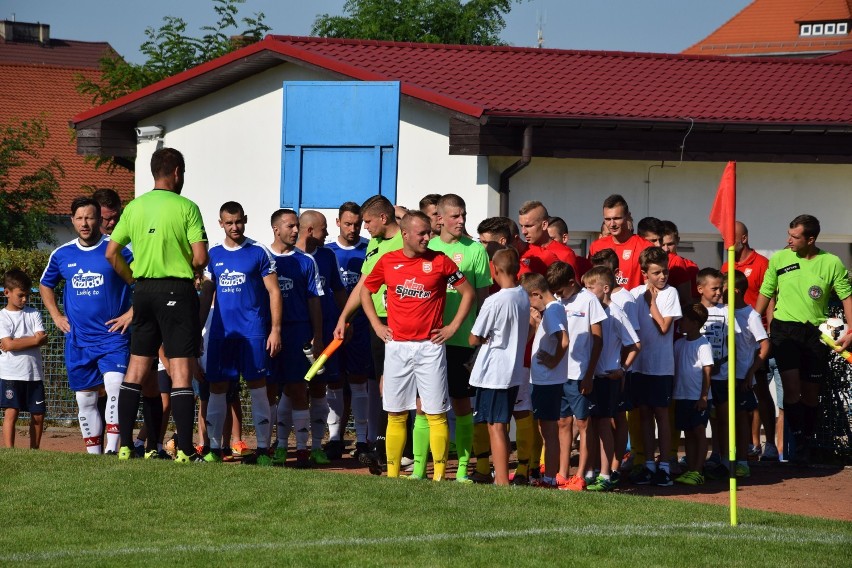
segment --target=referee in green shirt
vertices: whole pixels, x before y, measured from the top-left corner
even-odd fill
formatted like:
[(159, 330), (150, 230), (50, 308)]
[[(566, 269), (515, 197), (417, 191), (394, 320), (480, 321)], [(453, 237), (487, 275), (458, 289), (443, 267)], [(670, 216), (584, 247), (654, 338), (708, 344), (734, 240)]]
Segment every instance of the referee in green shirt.
[[(852, 294), (846, 269), (838, 257), (818, 248), (815, 243), (821, 229), (819, 221), (811, 215), (799, 215), (790, 222), (788, 233), (788, 247), (777, 252), (770, 259), (755, 307), (756, 311), (763, 316), (771, 299), (777, 296), (775, 312), (771, 314), (770, 339), (784, 390), (784, 405), (785, 417), (796, 442), (793, 460), (799, 464), (806, 464), (810, 461), (809, 448), (815, 429), (821, 385), (828, 371), (829, 348), (821, 343), (818, 326), (827, 319), (829, 297), (833, 290), (841, 300), (847, 324), (852, 324)], [(852, 335), (848, 334), (837, 342), (844, 349), (852, 343)]]
[[(175, 461), (184, 462), (196, 461), (192, 440), (195, 409), (194, 395), (191, 387), (192, 363), (200, 353), (201, 327), (199, 319), (199, 302), (194, 281), (208, 262), (207, 239), (198, 205), (180, 195), (184, 183), (185, 163), (181, 153), (171, 147), (155, 151), (151, 159), (151, 169), (155, 182), (154, 190), (138, 197), (128, 204), (113, 232), (106, 253), (107, 259), (126, 282), (134, 285), (131, 356), (118, 400), (120, 441), (119, 459), (129, 459), (132, 453), (133, 430), (141, 396), (141, 384), (147, 372), (155, 362), (161, 344), (170, 363), (172, 411), (177, 432), (178, 450)], [(132, 245), (134, 261), (130, 267), (120, 252), (128, 244)]]

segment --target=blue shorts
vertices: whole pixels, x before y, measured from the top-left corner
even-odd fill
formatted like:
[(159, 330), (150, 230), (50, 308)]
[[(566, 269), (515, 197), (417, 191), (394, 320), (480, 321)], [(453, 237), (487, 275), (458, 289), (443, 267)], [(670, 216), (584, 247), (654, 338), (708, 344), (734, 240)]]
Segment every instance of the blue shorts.
[[(752, 390), (742, 391), (741, 388), (744, 384), (744, 379), (737, 379), (735, 387), (736, 403), (737, 407), (736, 411), (743, 411), (748, 412), (757, 409), (757, 400)], [(713, 400), (720, 405), (729, 402), (728, 389), (728, 384), (726, 380), (711, 380), (711, 391)]]
[(670, 405), (673, 387), (673, 375), (649, 375), (637, 372), (633, 374), (631, 385), (631, 394), (633, 399), (634, 407), (645, 406), (655, 408), (668, 408)]
[(72, 391), (89, 390), (104, 384), (103, 375), (108, 372), (126, 373), (129, 359), (129, 345), (128, 341), (120, 342), (107, 342), (89, 345), (83, 347), (75, 346), (72, 341), (66, 339), (65, 350), (65, 362), (67, 371), (69, 387)]
[[(304, 346), (312, 341), (313, 333), (311, 324), (307, 322), (289, 322), (282, 325), (282, 350), (271, 362), (271, 374), (268, 380), (273, 383), (286, 384), (304, 383), (304, 377), (311, 365), (303, 351)], [(316, 375), (313, 380), (324, 380), (325, 373)]]
[(605, 377), (594, 377), (593, 390), (590, 396), (591, 402), (590, 416), (598, 418), (614, 417), (618, 409), (618, 403), (621, 390), (621, 381), (616, 379), (612, 379)]
[(702, 411), (697, 410), (695, 407), (697, 400), (687, 400), (679, 399), (675, 401), (675, 427), (680, 431), (690, 431), (699, 427), (706, 428), (709, 418), (711, 405), (709, 402), (707, 407)]
[(535, 419), (555, 422), (559, 420), (563, 388), (563, 384), (547, 385), (540, 385), (532, 384), (531, 395), (531, 399), (533, 410), (533, 414)]
[(364, 376), (371, 377), (375, 375), (370, 343), (370, 334), (369, 325), (360, 325), (355, 322), (350, 340), (338, 349), (339, 359), (340, 373), (349, 376)]
[[(324, 371), (322, 375), (319, 375), (322, 380), (329, 382), (335, 382), (340, 376), (340, 347), (332, 356), (328, 358), (323, 367)], [(323, 321), (323, 340), (326, 346), (329, 345), (334, 338), (333, 333), (337, 323), (337, 319), (332, 321)]]
[(211, 383), (226, 381), (238, 381), (241, 376), (247, 381), (251, 381), (267, 377), (269, 373), (270, 362), (266, 349), (266, 337), (236, 337), (220, 338), (211, 336), (208, 341), (206, 367), (206, 380)]
[(519, 387), (515, 386), (507, 389), (492, 389), (480, 387), (476, 387), (476, 399), (474, 411), (474, 423), (499, 424), (508, 424), (511, 418)]
[(580, 380), (568, 380), (563, 386), (563, 391), (561, 401), (560, 418), (573, 417), (580, 420), (586, 420), (590, 415), (592, 403), (590, 398), (580, 393)]
[(43, 381), (10, 381), (0, 379), (0, 408), (11, 408), (26, 412), (33, 414), (44, 414), (46, 409), (45, 400), (45, 394)]
[[(198, 381), (193, 378), (193, 389), (195, 394), (201, 401), (208, 402), (210, 397), (210, 392), (209, 383), (206, 381)], [(239, 381), (232, 381), (229, 385), (226, 395), (226, 402), (230, 404), (238, 401), (240, 393), (240, 385)]]

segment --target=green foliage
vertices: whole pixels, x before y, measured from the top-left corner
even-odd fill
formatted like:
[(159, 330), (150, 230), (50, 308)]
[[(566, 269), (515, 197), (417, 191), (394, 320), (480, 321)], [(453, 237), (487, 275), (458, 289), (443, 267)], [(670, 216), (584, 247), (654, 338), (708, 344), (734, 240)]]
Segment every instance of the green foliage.
[(408, 0), (347, 0), (343, 9), (345, 16), (319, 15), (314, 23), (311, 34), (324, 37), (383, 40), (389, 41), (457, 44), (502, 45), (499, 35), (506, 25), (504, 16), (510, 12), (513, 3), (521, 0)]
[(65, 174), (55, 157), (44, 165), (16, 178), (20, 172), (25, 171), (29, 160), (38, 158), (49, 135), (47, 127), (42, 119), (25, 120), (17, 124), (0, 124), (0, 245), (16, 248), (31, 248), (40, 242), (54, 242), (49, 223), (49, 210), (55, 202), (55, 195), (59, 188), (58, 178)]
[[(50, 253), (49, 251), (37, 249), (19, 249), (0, 246), (0, 275), (13, 268), (20, 268), (36, 282), (41, 275), (47, 265)], [(2, 286), (2, 281), (0, 281), (0, 286)]]
[(219, 18), (215, 24), (201, 27), (202, 37), (187, 35), (187, 23), (179, 17), (169, 16), (164, 17), (164, 24), (156, 29), (150, 27), (145, 30), (146, 40), (140, 48), (147, 61), (142, 64), (129, 63), (117, 55), (105, 57), (100, 62), (101, 77), (92, 81), (79, 74), (77, 88), (78, 92), (91, 95), (93, 104), (103, 104), (163, 79), (260, 40), (271, 28), (264, 23), (264, 13), (258, 13), (251, 17), (238, 18), (239, 6), (246, 0), (214, 0), (213, 8)]

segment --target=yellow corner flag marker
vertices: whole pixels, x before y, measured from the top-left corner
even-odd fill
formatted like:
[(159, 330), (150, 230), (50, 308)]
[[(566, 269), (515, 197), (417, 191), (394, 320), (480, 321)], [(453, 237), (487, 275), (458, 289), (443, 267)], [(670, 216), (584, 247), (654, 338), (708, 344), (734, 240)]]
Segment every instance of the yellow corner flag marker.
[[(335, 338), (332, 342), (328, 344), (321, 354), (311, 366), (303, 379), (310, 382), (324, 366), (327, 361), (342, 344), (344, 340)], [(348, 329), (349, 325), (347, 322), (346, 329)]]
[[(728, 434), (730, 473), (729, 477), (730, 489), (730, 524), (735, 527), (738, 523), (737, 514), (737, 484), (735, 471), (736, 457), (736, 426), (735, 422), (736, 396), (736, 355), (735, 332), (736, 323), (735, 316), (735, 272), (734, 268), (729, 268), (727, 275), (728, 331), (727, 343), (728, 349)], [(735, 267), (735, 247), (731, 245), (728, 249), (728, 268)]]

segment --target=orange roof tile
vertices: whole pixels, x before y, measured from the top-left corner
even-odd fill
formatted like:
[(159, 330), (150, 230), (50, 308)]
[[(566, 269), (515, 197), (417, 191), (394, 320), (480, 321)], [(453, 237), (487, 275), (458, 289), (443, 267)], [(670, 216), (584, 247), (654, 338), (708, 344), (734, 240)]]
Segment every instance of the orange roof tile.
[(91, 98), (75, 91), (76, 77), (80, 73), (92, 79), (98, 76), (92, 69), (80, 69), (39, 65), (6, 64), (0, 63), (0, 75), (3, 79), (3, 87), (0, 91), (0, 123), (7, 124), (43, 117), (50, 135), (37, 160), (29, 160), (25, 166), (12, 173), (12, 179), (16, 180), (54, 158), (63, 166), (65, 176), (59, 179), (60, 189), (52, 213), (64, 215), (69, 214), (70, 203), (74, 197), (91, 192), (89, 188), (110, 187), (116, 190), (124, 201), (132, 199), (134, 191), (134, 174), (122, 168), (118, 168), (110, 175), (104, 166), (96, 170), (93, 164), (76, 153), (76, 147), (69, 124), (71, 117), (91, 106)]
[(799, 20), (806, 16), (810, 22), (816, 13), (823, 20), (842, 20), (850, 18), (850, 1), (810, 0), (755, 0), (715, 31), (699, 42), (683, 51), (684, 54), (725, 55), (746, 55), (794, 53), (823, 53), (839, 51), (852, 48), (852, 38), (849, 34), (838, 36), (799, 37)]

